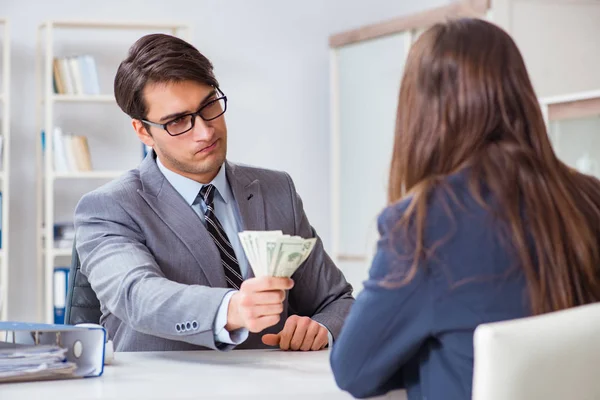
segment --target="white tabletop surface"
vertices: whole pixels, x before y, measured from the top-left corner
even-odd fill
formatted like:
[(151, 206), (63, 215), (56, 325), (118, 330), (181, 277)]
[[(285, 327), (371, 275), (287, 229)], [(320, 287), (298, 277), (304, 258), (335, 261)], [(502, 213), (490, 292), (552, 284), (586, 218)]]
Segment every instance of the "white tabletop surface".
[[(238, 350), (224, 353), (213, 351), (116, 353), (114, 363), (106, 366), (102, 377), (54, 381), (0, 384), (0, 400), (99, 399), (244, 399), (333, 399), (352, 399), (350, 395), (337, 388), (329, 364), (329, 352), (285, 352), (277, 350)], [(396, 392), (384, 398), (405, 399), (404, 393)]]

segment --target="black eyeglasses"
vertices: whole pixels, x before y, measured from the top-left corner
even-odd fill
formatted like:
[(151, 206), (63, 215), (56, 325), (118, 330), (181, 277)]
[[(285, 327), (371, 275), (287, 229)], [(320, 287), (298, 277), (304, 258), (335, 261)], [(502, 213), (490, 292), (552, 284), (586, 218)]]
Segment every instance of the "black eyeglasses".
[(165, 130), (170, 136), (177, 136), (185, 133), (193, 129), (195, 125), (197, 115), (205, 121), (210, 121), (215, 119), (224, 114), (227, 108), (227, 98), (219, 88), (216, 88), (216, 92), (219, 96), (219, 97), (210, 101), (205, 104), (197, 111), (193, 113), (185, 114), (179, 116), (163, 124), (157, 123), (142, 119), (142, 122)]

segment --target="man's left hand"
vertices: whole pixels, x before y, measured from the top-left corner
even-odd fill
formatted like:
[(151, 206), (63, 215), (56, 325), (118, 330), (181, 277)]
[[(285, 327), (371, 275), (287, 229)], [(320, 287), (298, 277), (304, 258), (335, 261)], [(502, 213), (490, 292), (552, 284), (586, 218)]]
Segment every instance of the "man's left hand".
[(326, 328), (308, 317), (301, 317), (296, 315), (292, 315), (287, 319), (282, 331), (277, 334), (265, 334), (262, 338), (263, 343), (270, 346), (279, 346), (281, 350), (306, 351), (316, 351), (325, 348), (328, 343), (328, 332)]

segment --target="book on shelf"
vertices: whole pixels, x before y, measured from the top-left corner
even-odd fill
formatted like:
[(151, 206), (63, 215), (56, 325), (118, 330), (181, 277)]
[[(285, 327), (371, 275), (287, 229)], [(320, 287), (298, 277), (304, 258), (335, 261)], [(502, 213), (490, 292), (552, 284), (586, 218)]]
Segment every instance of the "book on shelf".
[[(75, 230), (73, 222), (55, 222), (53, 226), (53, 235), (55, 240), (68, 240), (69, 244), (68, 248), (72, 247), (72, 243), (75, 237)], [(56, 246), (59, 247), (61, 246)]]
[[(48, 139), (45, 130), (40, 131), (41, 151), (45, 153), (47, 140), (52, 143), (54, 152), (54, 171), (58, 173), (81, 172), (92, 171), (93, 169), (87, 136), (83, 136), (68, 134), (64, 134), (60, 127), (55, 127), (52, 134)], [(153, 149), (142, 143), (142, 160)], [(2, 141), (0, 135), (0, 151), (2, 146)]]
[[(52, 235), (53, 239), (53, 247), (57, 249), (72, 249), (73, 245), (73, 241), (75, 236), (75, 230), (73, 222), (55, 222), (53, 225), (53, 231)], [(45, 246), (46, 242), (45, 231), (45, 226), (43, 223), (41, 229), (41, 234), (43, 235), (42, 242), (42, 246)]]
[(69, 267), (54, 267), (53, 280), (54, 320), (54, 324), (64, 324), (65, 322), (66, 301), (68, 289)]
[[(64, 134), (60, 127), (55, 127), (52, 136), (52, 141), (54, 153), (54, 167), (55, 171), (60, 173), (71, 172), (83, 172), (92, 170), (91, 157), (87, 137), (83, 136), (68, 134)], [(42, 149), (45, 145), (45, 134), (42, 132)]]
[(90, 55), (79, 55), (70, 57), (56, 58), (53, 61), (53, 85), (55, 94), (82, 95), (100, 95), (100, 90), (96, 62), (94, 58)]
[[(63, 249), (71, 249), (73, 245), (73, 241), (75, 236), (75, 230), (73, 222), (55, 222), (53, 225), (53, 244), (54, 248)], [(44, 236), (42, 241), (42, 245), (45, 246), (46, 241), (46, 237)], [(42, 235), (44, 232), (45, 226), (46, 225), (42, 224)]]

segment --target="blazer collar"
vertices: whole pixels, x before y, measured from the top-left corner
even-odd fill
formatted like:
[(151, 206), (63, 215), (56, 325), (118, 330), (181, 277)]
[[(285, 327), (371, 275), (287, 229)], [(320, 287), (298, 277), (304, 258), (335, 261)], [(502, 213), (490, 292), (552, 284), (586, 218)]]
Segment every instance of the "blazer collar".
[(226, 161), (226, 171), (227, 179), (236, 202), (244, 225), (242, 230), (266, 230), (265, 209), (260, 180), (254, 178), (249, 174), (248, 168)]
[[(218, 250), (209, 234), (196, 213), (187, 203), (185, 199), (174, 189), (161, 172), (157, 166), (155, 153), (151, 151), (142, 162), (139, 168), (142, 187), (138, 192), (148, 205), (177, 237), (181, 240), (196, 260), (211, 287), (227, 287), (223, 269), (214, 267), (222, 265)], [(171, 234), (167, 232), (163, 234)]]
[[(191, 207), (198, 199), (198, 194), (205, 184), (203, 184), (172, 171), (165, 167), (160, 160), (161, 159), (156, 158), (156, 163), (160, 171), (179, 194), (181, 195)], [(223, 164), (215, 178), (209, 183), (215, 186), (216, 190), (216, 196), (219, 196), (225, 203), (229, 203), (232, 199), (231, 191), (227, 181), (226, 172), (226, 164)]]
[[(218, 250), (208, 232), (186, 200), (175, 190), (162, 173), (157, 165), (155, 152), (151, 150), (139, 166), (142, 189), (138, 191), (150, 207), (185, 245), (194, 256), (212, 287), (227, 287)], [(265, 209), (260, 180), (252, 178), (248, 168), (225, 161), (225, 167), (226, 177), (241, 217), (243, 225), (242, 230), (266, 230)]]

